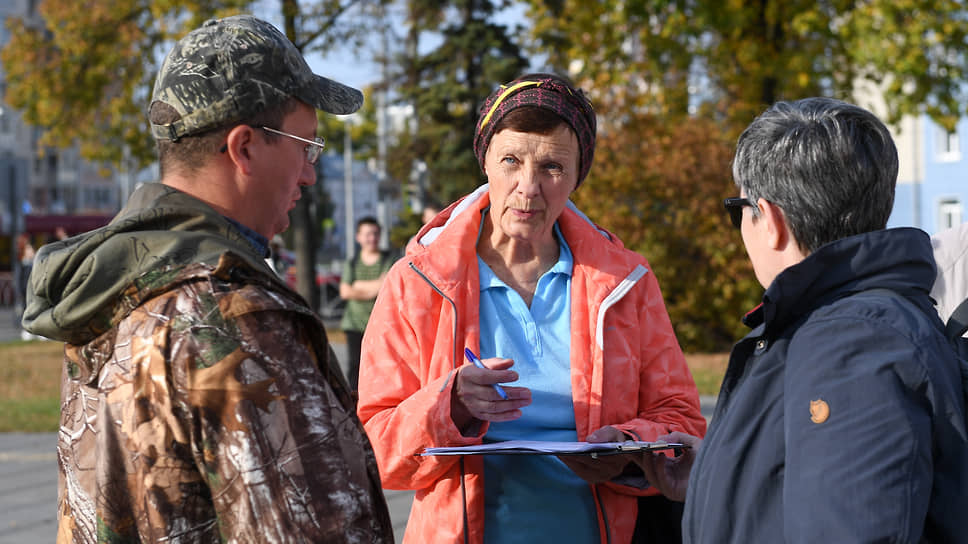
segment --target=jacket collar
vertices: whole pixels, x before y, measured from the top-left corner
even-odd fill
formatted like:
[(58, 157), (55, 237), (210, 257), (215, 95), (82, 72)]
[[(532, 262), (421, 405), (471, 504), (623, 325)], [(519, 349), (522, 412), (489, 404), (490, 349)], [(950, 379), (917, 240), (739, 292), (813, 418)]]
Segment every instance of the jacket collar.
[(913, 228), (897, 228), (869, 232), (835, 241), (820, 248), (799, 263), (786, 269), (777, 276), (764, 294), (762, 304), (744, 317), (744, 323), (753, 328), (764, 322), (769, 329), (780, 328), (816, 308), (840, 298), (869, 289), (889, 289), (904, 295), (928, 295), (937, 275), (930, 240), (926, 232)]
[[(445, 291), (455, 288), (461, 283), (469, 281), (478, 282), (476, 247), (482, 213), (490, 204), (488, 185), (483, 186), (449, 206), (429, 223), (408, 243), (405, 258), (436, 286)], [(575, 267), (583, 267), (582, 276), (606, 291), (613, 289), (640, 265), (648, 266), (646, 260), (636, 253), (626, 250), (618, 237), (596, 225), (570, 201), (558, 219), (558, 225), (572, 252)]]

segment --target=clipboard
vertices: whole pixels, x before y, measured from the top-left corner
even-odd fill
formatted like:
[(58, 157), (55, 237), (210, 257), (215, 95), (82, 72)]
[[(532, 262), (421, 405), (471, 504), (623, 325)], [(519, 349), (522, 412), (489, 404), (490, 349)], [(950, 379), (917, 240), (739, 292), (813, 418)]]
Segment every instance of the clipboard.
[(677, 443), (634, 441), (610, 442), (600, 443), (511, 440), (506, 441), (464, 446), (426, 448), (418, 456), (502, 455), (588, 455), (592, 457), (653, 451), (674, 450), (678, 456), (681, 450), (689, 448), (687, 444)]

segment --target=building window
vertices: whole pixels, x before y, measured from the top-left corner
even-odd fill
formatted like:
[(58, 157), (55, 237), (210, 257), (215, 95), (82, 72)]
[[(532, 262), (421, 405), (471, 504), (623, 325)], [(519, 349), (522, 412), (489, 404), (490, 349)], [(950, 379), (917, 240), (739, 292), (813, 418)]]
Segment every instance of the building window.
[(961, 202), (956, 198), (942, 199), (939, 204), (938, 215), (938, 230), (945, 230), (960, 225), (962, 222), (963, 208)]
[(961, 154), (959, 137), (957, 131), (949, 131), (943, 128), (939, 127), (936, 136), (936, 156), (939, 161), (948, 162), (957, 161), (961, 159)]

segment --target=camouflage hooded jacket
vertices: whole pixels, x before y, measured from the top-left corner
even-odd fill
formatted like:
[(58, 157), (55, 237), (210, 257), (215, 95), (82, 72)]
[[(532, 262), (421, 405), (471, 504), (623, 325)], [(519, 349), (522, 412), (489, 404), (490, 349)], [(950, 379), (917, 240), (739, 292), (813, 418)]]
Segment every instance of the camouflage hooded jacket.
[(197, 199), (157, 183), (135, 191), (127, 206), (107, 227), (41, 248), (35, 261), (24, 324), (29, 331), (66, 342), (59, 444), (58, 542), (392, 542), (392, 530), (372, 450), (355, 413), (343, 376), (331, 355), (323, 326), (301, 298), (280, 282), (248, 243), (225, 219)]

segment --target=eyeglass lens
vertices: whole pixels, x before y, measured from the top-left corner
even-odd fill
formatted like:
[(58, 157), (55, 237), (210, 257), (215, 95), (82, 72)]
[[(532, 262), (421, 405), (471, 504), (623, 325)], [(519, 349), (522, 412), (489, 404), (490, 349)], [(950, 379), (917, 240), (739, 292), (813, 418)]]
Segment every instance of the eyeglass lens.
[(311, 165), (315, 165), (319, 158), (323, 150), (323, 146), (325, 145), (324, 139), (320, 137), (317, 137), (313, 140), (319, 145), (312, 145), (310, 144), (306, 146), (306, 150), (307, 160)]
[(724, 205), (729, 215), (732, 224), (735, 228), (740, 229), (742, 224), (742, 220), (743, 208), (747, 206), (752, 206), (752, 203), (748, 199), (741, 197), (734, 198), (728, 198), (724, 200)]
[(741, 206), (735, 206), (728, 208), (728, 209), (732, 225), (737, 229), (741, 228), (742, 218), (742, 211), (743, 211)]
[(260, 127), (265, 131), (283, 136), (307, 143), (304, 149), (307, 161), (312, 165), (314, 165), (318, 159), (325, 145), (325, 140), (321, 137), (314, 137), (312, 141), (280, 130), (264, 126)]

